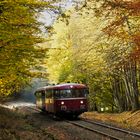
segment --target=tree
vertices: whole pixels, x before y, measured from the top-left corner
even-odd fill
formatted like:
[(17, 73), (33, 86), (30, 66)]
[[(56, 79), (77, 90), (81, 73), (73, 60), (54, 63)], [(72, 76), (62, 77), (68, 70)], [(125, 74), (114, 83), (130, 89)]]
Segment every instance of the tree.
[[(124, 1), (116, 0), (100, 0), (98, 3), (98, 5), (96, 1), (92, 1), (97, 4), (98, 8), (95, 8), (97, 13), (97, 16), (105, 16), (108, 21), (108, 23), (105, 28), (103, 28), (104, 33), (108, 36), (109, 42), (114, 42), (112, 41), (116, 40), (115, 44), (108, 48), (108, 52), (110, 52), (106, 54), (106, 61), (109, 65), (113, 65), (111, 69), (113, 76), (113, 88), (115, 100), (117, 101), (120, 109), (120, 111), (127, 110), (135, 110), (139, 108), (139, 76), (139, 64), (140, 66), (139, 59), (140, 61), (139, 52), (139, 40), (138, 42), (139, 35), (138, 31), (140, 26), (139, 27), (140, 19), (139, 21), (140, 9), (139, 11), (140, 2), (137, 0), (131, 1), (122, 0)], [(134, 39), (136, 37), (137, 39)]]
[[(105, 69), (106, 65), (103, 59), (103, 55), (101, 52), (103, 46), (100, 43), (99, 38), (96, 34), (100, 35), (102, 30), (98, 31), (102, 25), (101, 24), (102, 19), (92, 18), (91, 19), (91, 15), (87, 16), (86, 14), (82, 16), (77, 13), (73, 13), (75, 14), (72, 14), (69, 20), (69, 24), (66, 23), (61, 20), (61, 18), (55, 23), (53, 27), (56, 34), (54, 34), (51, 37), (52, 42), (51, 45), (48, 55), (49, 57), (47, 61), (48, 71), (48, 72), (50, 76), (50, 80), (54, 80), (59, 83), (60, 82), (66, 82), (68, 81), (82, 83), (86, 84), (89, 86), (91, 95), (92, 99), (91, 100), (91, 107), (92, 109), (93, 100), (99, 107), (101, 102), (102, 102), (104, 107), (105, 105), (113, 107), (112, 102), (112, 97), (110, 91), (111, 91), (107, 83), (111, 81), (108, 80), (107, 74)], [(103, 82), (106, 86), (106, 88), (103, 88)], [(97, 25), (99, 25), (98, 29), (97, 30)], [(93, 93), (94, 96), (92, 96)]]
[(38, 43), (42, 42), (43, 40), (40, 35), (41, 31), (40, 30), (40, 26), (41, 24), (37, 19), (39, 11), (45, 7), (51, 7), (48, 2), (43, 2), (35, 0), (1, 0), (0, 5), (0, 59), (0, 96), (3, 96), (11, 94), (20, 90), (20, 88), (24, 86), (28, 81), (31, 76), (31, 71), (30, 71), (37, 61), (37, 59), (42, 57), (43, 55), (41, 52), (42, 49), (40, 49)]
[[(57, 74), (56, 78), (58, 82), (72, 81), (77, 82), (82, 82), (89, 85), (90, 91), (90, 99), (92, 108), (96, 107), (100, 109), (102, 107), (107, 107), (114, 108), (121, 112), (125, 110), (135, 110), (139, 108), (139, 82), (140, 84), (139, 71), (140, 66), (139, 59), (139, 32), (138, 34), (139, 26), (139, 17), (138, 19), (139, 11), (139, 1), (102, 0), (96, 1), (92, 1), (88, 0), (80, 9), (76, 7), (76, 11), (69, 16), (65, 16), (63, 21), (61, 18), (55, 26), (58, 27), (62, 26), (64, 30), (60, 29), (59, 31), (54, 28), (57, 34), (53, 34), (53, 40), (57, 44), (53, 44), (53, 47), (57, 46), (55, 50), (49, 50), (54, 53), (49, 56), (53, 59), (56, 53), (58, 57), (51, 63), (51, 59), (48, 59), (50, 64), (48, 69), (51, 69), (51, 64), (56, 63), (56, 67), (50, 72)], [(67, 46), (68, 41), (70, 44), (68, 48), (63, 46)], [(59, 52), (63, 53), (61, 56)], [(62, 49), (63, 47), (63, 51), (59, 51)]]

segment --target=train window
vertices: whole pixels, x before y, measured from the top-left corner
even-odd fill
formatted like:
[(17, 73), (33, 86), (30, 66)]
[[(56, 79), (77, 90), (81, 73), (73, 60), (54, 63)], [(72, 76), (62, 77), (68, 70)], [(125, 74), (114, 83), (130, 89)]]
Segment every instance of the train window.
[(35, 94), (35, 95), (37, 98), (41, 98), (41, 91), (37, 91)]
[(65, 89), (67, 90), (60, 90), (60, 97), (63, 98), (71, 98), (72, 97), (72, 93), (70, 89)]
[(60, 91), (58, 90), (54, 90), (54, 98), (57, 98), (55, 99), (60, 98)]
[(87, 91), (89, 90), (85, 89), (65, 89), (63, 90), (54, 90), (54, 98), (57, 98), (55, 99), (60, 98), (69, 98), (82, 97), (86, 97), (88, 93)]
[(72, 97), (72, 93), (71, 90), (67, 89), (63, 90), (55, 90), (54, 93), (54, 98), (71, 98)]
[(52, 96), (52, 90), (47, 90), (46, 93), (46, 98), (51, 98)]
[(41, 95), (44, 99), (45, 95), (45, 91), (41, 91)]
[(72, 96), (75, 97), (86, 97), (88, 93), (87, 91), (89, 90), (85, 89), (73, 89)]
[(89, 93), (89, 90), (88, 89), (84, 89), (84, 93), (85, 97), (87, 97)]

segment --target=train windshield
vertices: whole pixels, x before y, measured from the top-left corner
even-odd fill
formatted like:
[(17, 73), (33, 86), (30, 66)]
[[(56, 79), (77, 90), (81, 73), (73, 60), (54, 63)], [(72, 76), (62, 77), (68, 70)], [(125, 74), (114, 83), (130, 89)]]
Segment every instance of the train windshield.
[(88, 90), (86, 89), (66, 89), (62, 90), (55, 90), (54, 93), (54, 98), (71, 98), (82, 97), (86, 97), (88, 93)]

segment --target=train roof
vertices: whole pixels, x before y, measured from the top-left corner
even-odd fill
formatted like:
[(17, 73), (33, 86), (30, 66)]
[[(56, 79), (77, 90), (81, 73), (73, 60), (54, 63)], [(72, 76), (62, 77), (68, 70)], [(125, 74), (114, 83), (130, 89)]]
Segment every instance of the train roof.
[(73, 83), (63, 83), (65, 84), (51, 85), (42, 87), (37, 89), (37, 91), (49, 89), (65, 89), (78, 88), (87, 88), (87, 86), (83, 84)]

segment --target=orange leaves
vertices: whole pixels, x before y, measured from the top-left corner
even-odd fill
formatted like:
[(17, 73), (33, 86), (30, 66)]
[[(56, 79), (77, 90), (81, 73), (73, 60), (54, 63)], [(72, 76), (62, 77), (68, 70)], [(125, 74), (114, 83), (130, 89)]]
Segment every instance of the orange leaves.
[(116, 8), (115, 9), (119, 8), (127, 10), (127, 11), (133, 15), (140, 15), (140, 1), (138, 0), (117, 0), (113, 1), (110, 1), (112, 2), (108, 1), (108, 6), (109, 6), (113, 7), (110, 9), (114, 8), (112, 9)]
[(135, 15), (136, 16), (140, 15), (140, 1), (138, 0), (134, 0), (136, 1), (126, 2), (126, 9), (130, 11), (130, 14), (134, 16)]
[(139, 0), (135, 0), (135, 1), (128, 2), (127, 5), (128, 8), (136, 10), (140, 10), (140, 1)]
[(117, 20), (116, 20), (110, 23), (109, 25), (102, 29), (102, 31), (108, 34), (109, 36), (114, 35), (116, 34), (116, 30), (124, 23), (124, 19), (122, 18)]
[(131, 53), (132, 57), (133, 57), (139, 60), (140, 62), (140, 33), (136, 33), (138, 34), (133, 35), (132, 40), (133, 38), (133, 41), (135, 44), (136, 45), (134, 49), (132, 55)]
[(138, 32), (139, 28), (139, 23), (140, 23), (139, 19), (140, 13), (140, 1), (138, 0), (115, 0), (111, 1), (106, 1), (108, 2), (106, 6), (111, 7), (111, 8), (107, 11), (111, 13), (112, 11), (112, 17), (113, 21), (109, 21), (108, 23), (109, 23), (102, 31), (108, 35), (113, 41), (114, 38), (118, 38), (122, 43), (128, 44), (128, 48), (131, 48), (132, 53), (131, 51), (130, 57), (136, 58), (136, 59), (140, 58), (140, 33)]
[(134, 41), (136, 45), (140, 47), (140, 33), (136, 33), (138, 34), (133, 35), (133, 41)]
[[(138, 61), (140, 64), (140, 48), (139, 48), (135, 50), (134, 50), (132, 54), (131, 53), (131, 57)], [(138, 51), (138, 49), (139, 49), (139, 50)]]

